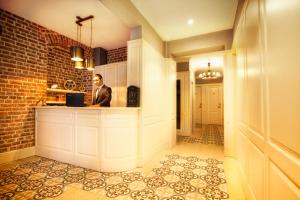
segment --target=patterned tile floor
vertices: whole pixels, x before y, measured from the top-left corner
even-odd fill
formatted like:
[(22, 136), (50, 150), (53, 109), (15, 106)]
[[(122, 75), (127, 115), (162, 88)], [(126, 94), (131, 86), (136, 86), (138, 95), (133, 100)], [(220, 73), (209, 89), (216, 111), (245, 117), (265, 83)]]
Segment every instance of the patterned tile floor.
[(224, 143), (224, 128), (222, 125), (218, 125), (211, 124), (207, 125), (202, 125), (197, 127), (198, 129), (197, 133), (196, 131), (192, 136), (178, 136), (177, 139), (179, 141), (190, 143), (212, 144), (219, 145), (223, 145)]
[[(122, 200), (132, 199), (137, 200), (207, 200), (235, 199), (244, 199), (239, 180), (236, 176), (236, 169), (225, 162), (223, 166), (224, 157), (222, 146), (214, 145), (208, 145), (197, 143), (189, 143), (178, 141), (176, 145), (171, 149), (159, 153), (142, 168), (138, 168), (134, 170), (126, 172), (110, 173), (104, 173), (36, 156), (14, 162), (4, 165), (0, 165), (0, 199), (12, 199), (16, 200), (31, 199), (52, 199), (59, 200), (64, 199), (77, 200), (104, 199), (109, 200), (113, 199)], [(229, 169), (226, 174), (226, 179), (224, 170), (225, 166)]]
[(228, 195), (226, 192), (226, 184), (222, 161), (211, 158), (204, 159), (194, 156), (182, 156), (178, 154), (169, 154), (162, 159), (159, 166), (152, 169), (152, 171), (146, 175), (137, 169), (129, 172), (111, 173), (105, 173), (79, 167), (49, 159), (40, 157), (35, 157), (35, 159), (0, 171), (0, 199), (42, 199), (58, 197), (71, 186), (75, 186), (81, 190), (97, 192), (110, 199), (128, 199), (141, 200), (152, 199), (156, 200), (160, 199), (165, 200), (204, 199), (227, 199)]

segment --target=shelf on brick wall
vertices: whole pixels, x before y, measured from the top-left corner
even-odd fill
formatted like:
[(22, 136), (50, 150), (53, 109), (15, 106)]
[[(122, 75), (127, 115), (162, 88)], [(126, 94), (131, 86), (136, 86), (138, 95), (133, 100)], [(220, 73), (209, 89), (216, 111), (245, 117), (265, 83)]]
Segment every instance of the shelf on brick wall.
[(61, 89), (57, 89), (47, 88), (47, 92), (63, 93), (87, 93), (85, 92), (77, 91), (69, 90)]
[(49, 105), (64, 105), (67, 104), (63, 101), (46, 101), (46, 104)]

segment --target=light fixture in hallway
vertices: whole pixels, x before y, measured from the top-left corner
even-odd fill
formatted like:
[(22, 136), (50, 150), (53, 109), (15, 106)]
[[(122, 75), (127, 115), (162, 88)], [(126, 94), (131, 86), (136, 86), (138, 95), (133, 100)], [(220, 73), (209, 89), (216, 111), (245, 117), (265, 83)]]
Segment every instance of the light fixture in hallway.
[(208, 62), (208, 70), (205, 72), (203, 72), (199, 74), (199, 78), (204, 79), (216, 79), (221, 77), (222, 76), (220, 72), (212, 71), (211, 72), (210, 66), (210, 62)]

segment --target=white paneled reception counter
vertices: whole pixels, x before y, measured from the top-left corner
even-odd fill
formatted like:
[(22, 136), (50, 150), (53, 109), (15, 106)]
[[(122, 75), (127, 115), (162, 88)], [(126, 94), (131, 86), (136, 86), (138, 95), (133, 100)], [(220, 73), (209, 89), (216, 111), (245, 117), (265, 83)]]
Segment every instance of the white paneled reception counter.
[(138, 145), (138, 135), (140, 108), (116, 107), (75, 107), (53, 106), (36, 107), (36, 155), (37, 155), (97, 170), (110, 172), (117, 171), (123, 171), (132, 169), (137, 167), (137, 163), (138, 155), (137, 151)]

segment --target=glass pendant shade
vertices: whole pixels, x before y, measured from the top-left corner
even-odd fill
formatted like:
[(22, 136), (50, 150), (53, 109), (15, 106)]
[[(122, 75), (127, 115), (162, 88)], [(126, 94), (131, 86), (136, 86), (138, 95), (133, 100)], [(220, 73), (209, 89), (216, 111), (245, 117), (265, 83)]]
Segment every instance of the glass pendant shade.
[(72, 60), (76, 62), (77, 61), (83, 61), (84, 56), (84, 52), (83, 48), (82, 48), (78, 46), (73, 46), (70, 48), (71, 60)]
[(75, 68), (78, 69), (84, 69), (83, 62), (81, 61), (75, 61), (74, 64), (75, 64)]

